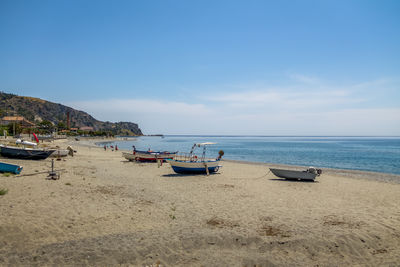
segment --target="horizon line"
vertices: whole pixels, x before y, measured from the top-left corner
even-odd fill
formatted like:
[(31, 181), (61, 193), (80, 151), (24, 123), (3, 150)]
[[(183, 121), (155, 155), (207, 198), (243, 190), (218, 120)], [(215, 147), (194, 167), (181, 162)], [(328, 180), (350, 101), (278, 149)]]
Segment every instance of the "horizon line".
[(151, 137), (170, 136), (189, 136), (187, 137), (194, 136), (216, 137), (395, 137), (400, 138), (400, 135), (248, 135), (246, 134), (242, 135), (238, 135), (216, 134), (145, 134), (141, 136), (145, 136)]

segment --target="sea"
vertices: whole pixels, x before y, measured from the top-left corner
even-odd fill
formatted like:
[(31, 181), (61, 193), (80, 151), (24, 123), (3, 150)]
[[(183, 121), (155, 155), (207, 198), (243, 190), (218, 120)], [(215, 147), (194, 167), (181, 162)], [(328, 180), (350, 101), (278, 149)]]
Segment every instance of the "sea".
[[(331, 168), (380, 172), (395, 174), (400, 174), (400, 137), (357, 137), (335, 136), (229, 136), (185, 135), (167, 135), (163, 136), (145, 136), (112, 142), (122, 150), (132, 150), (133, 144), (137, 150), (170, 151), (189, 152), (194, 143), (215, 142), (215, 144), (207, 147), (207, 157), (217, 157), (220, 150), (224, 151), (224, 159), (243, 161), (269, 163), (303, 166), (312, 166), (320, 168)], [(104, 144), (99, 143), (102, 147)]]

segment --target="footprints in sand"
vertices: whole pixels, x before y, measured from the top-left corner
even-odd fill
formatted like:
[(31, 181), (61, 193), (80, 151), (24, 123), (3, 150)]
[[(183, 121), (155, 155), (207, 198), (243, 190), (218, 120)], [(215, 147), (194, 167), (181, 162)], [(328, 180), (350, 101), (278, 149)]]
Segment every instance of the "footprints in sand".
[(230, 221), (216, 217), (212, 217), (212, 218), (206, 221), (206, 223), (208, 226), (220, 228), (225, 228), (230, 227), (228, 228), (238, 227), (239, 225), (238, 223)]
[(140, 198), (142, 199), (137, 199), (139, 200), (135, 201), (135, 204), (140, 205), (150, 205), (154, 204), (154, 202), (149, 200), (144, 199)]
[(217, 187), (227, 189), (233, 189), (235, 186), (231, 184), (218, 184)]
[[(350, 235), (342, 236), (343, 240), (289, 239), (285, 241), (271, 237), (240, 235), (229, 231), (221, 232), (214, 232), (200, 231), (196, 233), (187, 230), (166, 234), (162, 231), (151, 230), (125, 234), (114, 234), (54, 243), (28, 250), (23, 249), (4, 255), (12, 265), (35, 265), (39, 266), (52, 265), (64, 265), (75, 266), (80, 265), (101, 266), (199, 266), (199, 262), (204, 266), (271, 266), (284, 264), (283, 258), (294, 265), (312, 266), (318, 264), (325, 266), (332, 265), (331, 258), (321, 259), (317, 262), (313, 262), (318, 254), (327, 255), (335, 254), (335, 265), (346, 265), (347, 261), (346, 255), (355, 255), (360, 258), (360, 262), (367, 264), (371, 257), (390, 253), (389, 249), (374, 246), (373, 240), (366, 240), (371, 246), (371, 255), (361, 253), (362, 251), (355, 242), (360, 242), (356, 235)], [(220, 218), (212, 218), (208, 221), (214, 227), (230, 225), (227, 221)], [(285, 229), (269, 228), (272, 237), (278, 235)], [(309, 255), (308, 260), (304, 261), (299, 255)], [(272, 224), (271, 220), (261, 221)]]
[(342, 226), (350, 228), (358, 228), (364, 225), (366, 223), (362, 222), (358, 221), (359, 222), (354, 222), (347, 218), (341, 217), (334, 215), (330, 215), (323, 217), (323, 225), (326, 226)]
[[(290, 232), (285, 225), (280, 225), (278, 226), (272, 223), (272, 217), (268, 216), (260, 217), (260, 221), (259, 225), (256, 230), (256, 231), (259, 236), (272, 237), (279, 237), (283, 238), (290, 237)], [(206, 225), (213, 228), (229, 228), (240, 227), (240, 224), (237, 222), (229, 220), (214, 216), (206, 221)]]
[(285, 230), (286, 226), (282, 225), (277, 226), (272, 223), (273, 219), (271, 216), (264, 216), (260, 217), (260, 225), (258, 229), (257, 228), (257, 233), (261, 236), (270, 236), (285, 237), (289, 237), (292, 235), (290, 235), (288, 230)]
[(92, 190), (95, 192), (103, 194), (112, 195), (116, 195), (120, 193), (123, 188), (122, 186), (98, 186)]
[(373, 255), (385, 253), (389, 252), (385, 249), (377, 249), (373, 251), (372, 253)]
[(290, 237), (290, 235), (283, 230), (281, 228), (272, 226), (267, 224), (263, 224), (257, 231), (259, 235), (264, 236), (275, 236), (286, 237)]

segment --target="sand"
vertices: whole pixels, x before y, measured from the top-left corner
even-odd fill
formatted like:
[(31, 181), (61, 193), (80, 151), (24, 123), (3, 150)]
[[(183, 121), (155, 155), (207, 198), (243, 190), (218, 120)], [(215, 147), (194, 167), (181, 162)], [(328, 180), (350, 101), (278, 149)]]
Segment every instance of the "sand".
[[(58, 141), (59, 146), (72, 145), (77, 151), (76, 155), (54, 163), (57, 169), (65, 169), (59, 180), (46, 180), (47, 173), (17, 177), (0, 175), (0, 188), (8, 188), (8, 193), (0, 197), (0, 266), (9, 266), (238, 266), (400, 266), (400, 176), (368, 172), (327, 170), (314, 182), (291, 182), (276, 178), (267, 170), (274, 165), (223, 161), (223, 167), (218, 174), (185, 176), (175, 174), (167, 163), (158, 168), (157, 164), (128, 162), (122, 156), (121, 151), (104, 150), (90, 145), (93, 141), (69, 141)], [(23, 175), (50, 170), (51, 159), (40, 161), (29, 161), (1, 159), (6, 162), (17, 163), (24, 166)]]

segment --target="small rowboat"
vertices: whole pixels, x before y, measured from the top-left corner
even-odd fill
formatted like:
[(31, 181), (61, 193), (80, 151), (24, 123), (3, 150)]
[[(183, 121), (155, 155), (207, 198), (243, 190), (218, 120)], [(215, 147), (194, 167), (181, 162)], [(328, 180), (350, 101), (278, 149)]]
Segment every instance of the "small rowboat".
[(163, 161), (169, 159), (173, 159), (175, 156), (177, 152), (160, 151), (154, 152), (156, 151), (144, 151), (136, 150), (135, 146), (133, 146), (134, 149), (132, 153), (128, 153), (124, 152), (122, 153), (125, 158), (130, 161), (134, 161), (149, 162), (155, 162), (159, 160)]
[(323, 172), (319, 169), (316, 169), (312, 167), (310, 167), (305, 171), (300, 171), (290, 170), (280, 169), (270, 168), (270, 170), (275, 176), (286, 179), (291, 180), (307, 180), (314, 181), (317, 176), (319, 176)]
[[(168, 161), (172, 168), (176, 173), (185, 174), (198, 174), (203, 173), (208, 175), (211, 173), (217, 172), (221, 166), (220, 162), (222, 155), (220, 155), (217, 159), (213, 159), (205, 158), (206, 146), (211, 145), (216, 143), (207, 142), (205, 143), (198, 143), (194, 144), (189, 154), (177, 155), (174, 159), (168, 160)], [(196, 156), (194, 153), (194, 148), (203, 146), (203, 152), (201, 157)]]
[(50, 156), (51, 157), (64, 157), (68, 156), (69, 152), (69, 150), (65, 149), (58, 149), (54, 151)]
[(1, 162), (0, 163), (0, 172), (7, 172), (17, 174), (19, 174), (23, 168), (22, 166), (12, 164)]

